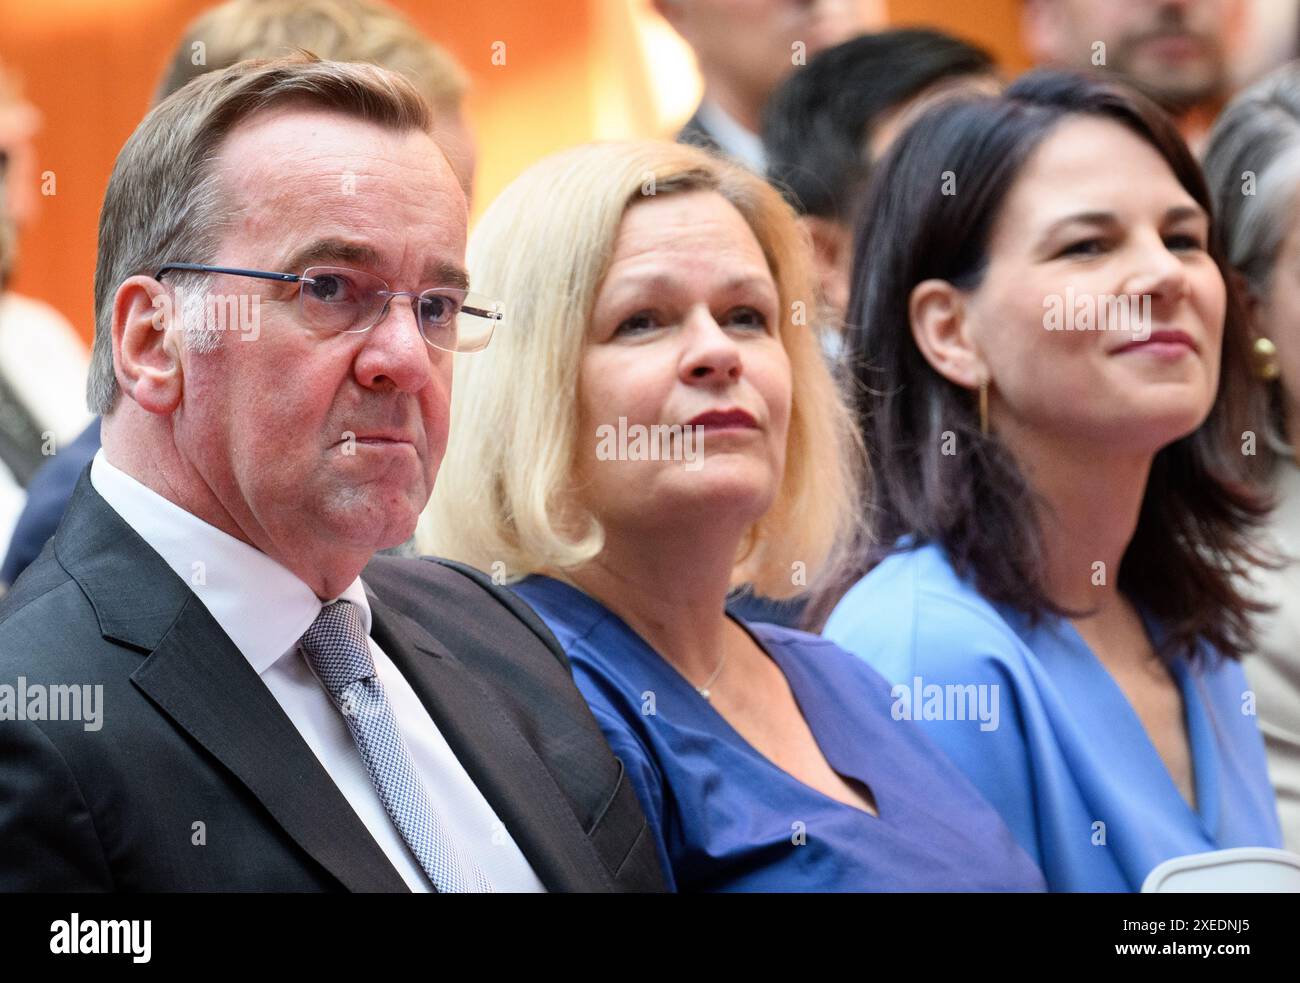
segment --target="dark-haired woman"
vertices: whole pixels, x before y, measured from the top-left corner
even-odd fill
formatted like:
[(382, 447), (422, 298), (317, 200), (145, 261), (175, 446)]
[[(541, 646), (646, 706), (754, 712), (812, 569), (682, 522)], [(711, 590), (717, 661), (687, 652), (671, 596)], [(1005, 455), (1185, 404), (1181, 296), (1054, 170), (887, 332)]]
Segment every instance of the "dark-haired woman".
[(1171, 857), (1237, 846), (1281, 846), (1276, 810), (1238, 656), (1250, 645), (1252, 605), (1232, 575), (1254, 562), (1249, 535), (1263, 508), (1249, 487), (1239, 441), (1249, 383), (1244, 340), (1209, 226), (1209, 197), (1198, 168), (1167, 118), (1143, 99), (1098, 78), (1043, 71), (1024, 77), (1001, 97), (941, 106), (908, 130), (886, 161), (859, 236), (849, 315), (863, 420), (877, 484), (879, 551), (864, 553), (858, 579), (836, 605), (824, 632), (894, 681), (895, 717), (916, 717), (993, 803), (1056, 890), (1137, 890), (1153, 867)]

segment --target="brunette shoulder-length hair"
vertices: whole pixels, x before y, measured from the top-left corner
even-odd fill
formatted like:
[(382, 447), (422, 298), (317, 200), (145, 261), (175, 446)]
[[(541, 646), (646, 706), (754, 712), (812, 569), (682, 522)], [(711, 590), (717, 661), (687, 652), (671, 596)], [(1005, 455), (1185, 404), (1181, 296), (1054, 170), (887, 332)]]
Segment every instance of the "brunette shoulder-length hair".
[[(1184, 189), (1210, 214), (1211, 198), (1198, 165), (1168, 117), (1146, 98), (1098, 75), (1039, 70), (1022, 77), (1001, 96), (948, 102), (926, 113), (903, 135), (882, 164), (857, 232), (848, 312), (850, 372), (875, 484), (871, 540), (841, 583), (824, 593), (809, 620), (822, 620), (839, 595), (911, 536), (913, 544), (939, 543), (959, 576), (969, 577), (985, 599), (1014, 606), (1036, 620), (1046, 614), (1069, 615), (1046, 595), (1044, 545), (1033, 491), (998, 435), (981, 433), (974, 396), (937, 373), (917, 347), (910, 326), (908, 300), (916, 284), (935, 277), (967, 290), (978, 286), (987, 266), (991, 228), (1026, 160), (1061, 121), (1078, 115), (1113, 120), (1148, 142), (1167, 163)], [(1118, 587), (1163, 623), (1162, 657), (1194, 656), (1204, 641), (1232, 658), (1249, 650), (1253, 638), (1249, 614), (1259, 609), (1241, 592), (1239, 576), (1257, 561), (1250, 532), (1266, 512), (1266, 502), (1252, 481), (1242, 438), (1254, 419), (1246, 342), (1237, 296), (1216, 238), (1209, 249), (1229, 288), (1218, 390), (1213, 408), (1199, 430), (1162, 448), (1155, 456), (1134, 536), (1122, 558)], [(940, 194), (940, 174), (960, 167), (959, 194)]]

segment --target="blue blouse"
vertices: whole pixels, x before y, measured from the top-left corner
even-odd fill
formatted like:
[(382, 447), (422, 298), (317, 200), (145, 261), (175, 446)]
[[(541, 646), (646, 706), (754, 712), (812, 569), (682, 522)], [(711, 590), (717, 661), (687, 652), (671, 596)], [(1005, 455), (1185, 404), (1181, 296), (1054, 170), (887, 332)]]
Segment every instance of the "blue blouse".
[(513, 587), (545, 620), (570, 657), (576, 683), (631, 779), (646, 814), (670, 885), (681, 891), (804, 891), (1043, 890), (1043, 879), (998, 816), (915, 725), (890, 719), (889, 685), (865, 665), (817, 636), (775, 626), (741, 624), (782, 670), (824, 756), (837, 773), (865, 784), (874, 795), (879, 817), (826, 796), (781, 769), (747, 743), (679, 673), (612, 612), (576, 588), (548, 577), (532, 576)]
[[(1194, 664), (1176, 660), (1171, 669), (1182, 693), (1194, 772), (1196, 811), (1183, 798), (1130, 703), (1068, 619), (1048, 616), (1031, 629), (1027, 618), (1008, 607), (989, 603), (967, 582), (958, 578), (940, 547), (931, 545), (894, 553), (851, 588), (832, 613), (823, 634), (859, 656), (893, 682), (903, 711), (916, 719), (995, 806), (1056, 891), (1135, 891), (1153, 867), (1172, 857), (1233, 847), (1281, 845), (1276, 809), (1248, 686), (1240, 665), (1206, 647)], [(988, 726), (994, 714), (971, 713), (972, 706), (997, 707), (996, 726)], [(1161, 627), (1147, 620), (1147, 631), (1157, 643)]]

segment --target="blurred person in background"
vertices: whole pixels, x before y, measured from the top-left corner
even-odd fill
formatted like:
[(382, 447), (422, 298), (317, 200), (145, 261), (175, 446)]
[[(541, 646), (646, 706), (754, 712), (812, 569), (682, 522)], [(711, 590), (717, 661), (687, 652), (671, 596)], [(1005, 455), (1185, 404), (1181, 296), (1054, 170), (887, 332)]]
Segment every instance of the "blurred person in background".
[[(4, 542), (17, 519), (25, 499), (23, 488), (11, 467), (7, 464), (0, 468), (0, 542)], [(16, 233), (8, 208), (3, 169), (6, 163), (6, 158), (0, 155), (0, 303), (3, 303), (5, 284), (8, 278), (13, 252), (16, 247)], [(6, 426), (0, 429), (0, 459), (7, 457), (11, 452), (4, 445), (7, 441), (5, 433)], [(4, 584), (0, 582), (0, 592), (4, 591)]]
[[(377, 0), (230, 0), (204, 12), (184, 31), (154, 97), (157, 104), (195, 77), (249, 58), (275, 58), (305, 49), (326, 60), (373, 63), (409, 78), (433, 109), (434, 138), (445, 153), (468, 199), (472, 192), (476, 155), (475, 144), (464, 114), (463, 102), (467, 81), (463, 70), (445, 50), (422, 34), (403, 13)], [(0, 539), (9, 546), (0, 570), (0, 585), (12, 583), (37, 554), (56, 529), (82, 469), (90, 462), (99, 446), (99, 420), (86, 426), (83, 365), (76, 398), (83, 409), (67, 439), (76, 438), (33, 478), (25, 506), (11, 537)]]
[(20, 232), (34, 217), (39, 198), (33, 139), (41, 124), (39, 114), (21, 95), (16, 82), (0, 67), (0, 196), (5, 214), (0, 220), (0, 236), (4, 241), (0, 263), (0, 550), (6, 550), (26, 500), (25, 490), (43, 464), (84, 428), (91, 416), (85, 406), (84, 389), (90, 355), (69, 322), (50, 305), (9, 289), (14, 266), (18, 258)]
[(654, 0), (655, 7), (692, 49), (705, 87), (700, 106), (678, 135), (678, 140), (724, 153), (762, 175), (767, 165), (759, 132), (764, 105), (780, 82), (794, 69), (817, 52), (885, 23), (884, 0)]
[(1248, 11), (1242, 0), (1023, 0), (1022, 35), (1026, 48), (1037, 63), (1059, 67), (1116, 72), (1175, 117), (1186, 140), (1196, 150), (1230, 91), (1230, 60), (1243, 33), (1244, 19)]
[(1203, 165), (1215, 199), (1220, 235), (1228, 259), (1242, 283), (1251, 334), (1257, 384), (1267, 390), (1267, 416), (1252, 433), (1249, 451), (1257, 456), (1276, 503), (1265, 532), (1268, 545), (1280, 554), (1281, 569), (1255, 571), (1253, 593), (1274, 608), (1257, 616), (1257, 645), (1244, 662), (1269, 757), (1270, 774), (1277, 793), (1282, 830), (1288, 849), (1300, 853), (1300, 64), (1291, 63), (1240, 94), (1228, 105), (1211, 132)]
[(901, 29), (863, 35), (818, 53), (780, 85), (764, 109), (762, 135), (769, 177), (800, 214), (814, 246), (826, 347), (838, 351), (842, 336), (842, 320), (848, 297), (853, 227), (873, 167), (897, 135), (922, 111), (939, 99), (965, 92), (992, 94), (1000, 87), (992, 57), (980, 48), (931, 29)]
[[(303, 48), (326, 60), (371, 63), (406, 76), (415, 84), (434, 111), (434, 138), (448, 158), (467, 196), (471, 199), (477, 147), (462, 105), (469, 82), (463, 69), (446, 50), (423, 34), (402, 12), (379, 0), (230, 0), (201, 14), (185, 31), (160, 82), (155, 103), (200, 74), (224, 68), (244, 59), (282, 57)], [(202, 61), (196, 61), (196, 52), (202, 52)]]
[(997, 694), (1001, 725), (986, 729), (965, 710), (970, 697), (923, 713), (923, 726), (992, 802), (1056, 891), (1138, 891), (1154, 866), (1174, 857), (1236, 847), (1282, 845), (1257, 719), (1242, 712), (1247, 683), (1238, 659), (1253, 648), (1252, 602), (1236, 575), (1261, 559), (1254, 536), (1267, 511), (1239, 442), (1253, 415), (1247, 338), (1211, 224), (1212, 201), (1199, 167), (1166, 114), (1130, 87), (1094, 75), (1041, 70), (1016, 80), (1002, 97), (953, 101), (931, 109), (901, 136), (880, 166), (855, 244), (849, 352), (875, 487), (875, 541), (861, 553), (823, 633), (914, 695)]
[[(797, 595), (854, 542), (859, 505), (856, 436), (810, 326), (793, 317), (794, 301), (812, 302), (809, 258), (793, 212), (760, 176), (698, 148), (646, 141), (582, 146), (541, 160), (513, 182), (480, 219), (468, 255), (471, 276), (518, 314), (486, 351), (456, 362), (452, 434), (436, 491), (421, 521), (420, 547), (491, 571), (533, 607), (562, 642), (580, 688), (638, 791), (669, 884), (683, 891), (1041, 890), (1041, 877), (988, 805), (911, 723), (892, 719), (890, 687), (866, 665), (814, 635), (728, 616), (723, 603), (732, 587), (750, 582), (772, 597)], [(666, 426), (684, 441), (645, 453), (644, 437), (659, 443)]]
[[(922, 111), (938, 100), (963, 93), (995, 93), (1000, 85), (992, 58), (983, 50), (940, 32), (924, 29), (903, 29), (863, 35), (821, 52), (782, 83), (764, 109), (763, 140), (768, 162), (768, 177), (797, 211), (812, 243), (818, 286), (816, 330), (831, 362), (838, 363), (844, 347), (843, 317), (848, 298), (853, 223), (864, 197), (872, 168), (898, 134)], [(795, 626), (802, 621), (804, 599), (781, 602), (744, 592), (732, 599), (729, 608), (746, 619)]]

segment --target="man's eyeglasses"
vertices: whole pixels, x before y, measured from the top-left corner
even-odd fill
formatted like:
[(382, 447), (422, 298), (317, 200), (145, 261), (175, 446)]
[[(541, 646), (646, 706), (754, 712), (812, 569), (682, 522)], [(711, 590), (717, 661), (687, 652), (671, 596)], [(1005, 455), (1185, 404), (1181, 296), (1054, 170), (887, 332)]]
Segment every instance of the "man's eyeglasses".
[(392, 298), (409, 297), (422, 334), (428, 344), (443, 351), (465, 353), (481, 351), (489, 344), (495, 327), (504, 319), (503, 305), (459, 288), (437, 287), (420, 292), (392, 291), (383, 279), (370, 273), (344, 268), (317, 266), (306, 269), (301, 275), (193, 264), (165, 264), (154, 277), (159, 280), (170, 271), (232, 275), (299, 284), (298, 296), (301, 314), (308, 325), (327, 332), (357, 333), (369, 330), (385, 316)]

